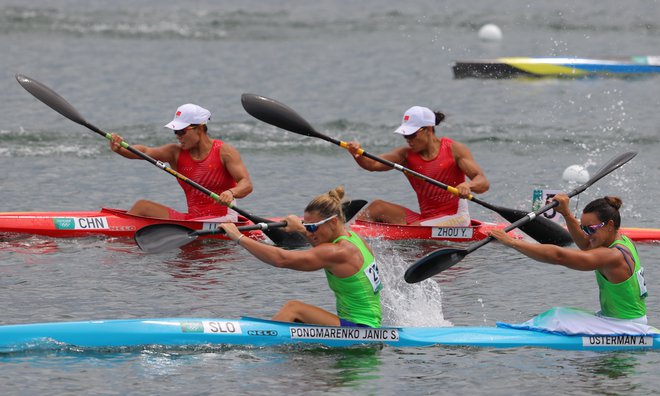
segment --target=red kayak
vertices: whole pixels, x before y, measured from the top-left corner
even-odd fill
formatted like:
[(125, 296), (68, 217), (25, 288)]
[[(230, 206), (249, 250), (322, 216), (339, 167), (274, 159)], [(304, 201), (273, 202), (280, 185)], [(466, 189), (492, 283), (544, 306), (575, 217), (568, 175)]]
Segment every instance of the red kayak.
[[(146, 226), (156, 224), (177, 224), (195, 230), (216, 230), (219, 224), (212, 219), (198, 220), (183, 220), (179, 221), (131, 215), (126, 210), (107, 208), (103, 208), (99, 211), (45, 212), (0, 212), (0, 233), (23, 233), (63, 238), (97, 236), (120, 237), (133, 237), (136, 231)], [(260, 238), (264, 236), (261, 231), (248, 231), (244, 234), (254, 237)], [(238, 226), (253, 224), (244, 218), (239, 216), (240, 221), (234, 224)], [(205, 238), (227, 239), (223, 234), (204, 235)]]
[[(408, 239), (429, 240), (437, 240), (457, 242), (469, 242), (481, 240), (487, 237), (490, 231), (494, 228), (504, 228), (509, 224), (498, 224), (478, 221), (473, 219), (470, 226), (464, 227), (441, 227), (388, 224), (361, 220), (356, 220), (351, 226), (351, 230), (367, 238), (380, 238), (388, 240), (404, 240)], [(510, 233), (515, 237), (522, 238), (522, 232), (514, 230)]]
[[(64, 238), (94, 236), (123, 237), (133, 237), (136, 231), (146, 226), (156, 224), (177, 224), (195, 230), (216, 230), (219, 223), (212, 221), (214, 219), (178, 221), (131, 215), (120, 209), (103, 208), (99, 211), (43, 212), (0, 212), (0, 233), (15, 233), (39, 235)], [(458, 242), (469, 242), (485, 239), (492, 228), (504, 228), (506, 224), (487, 223), (473, 220), (470, 227), (439, 227), (395, 225), (357, 220), (350, 225), (351, 230), (367, 238), (380, 238), (390, 240), (404, 240), (408, 239), (435, 240)], [(263, 238), (262, 232), (257, 230), (245, 233), (250, 236)], [(206, 238), (227, 239), (223, 234), (203, 235)], [(244, 217), (236, 226), (252, 224)], [(521, 237), (522, 233), (514, 229), (513, 235)]]
[[(219, 223), (211, 219), (178, 221), (131, 215), (120, 209), (103, 208), (99, 211), (41, 212), (0, 212), (0, 233), (20, 233), (64, 238), (94, 236), (123, 237), (133, 237), (136, 231), (146, 226), (156, 224), (177, 224), (195, 230), (216, 230)], [(397, 225), (357, 220), (349, 225), (353, 231), (367, 238), (379, 238), (389, 240), (434, 240), (454, 242), (471, 242), (481, 240), (487, 237), (490, 230), (494, 228), (504, 228), (508, 223), (492, 223), (473, 220), (470, 227), (442, 227)], [(622, 232), (635, 241), (641, 242), (660, 241), (660, 229), (644, 228), (621, 228)], [(262, 230), (245, 231), (246, 235), (262, 239), (263, 235)], [(227, 239), (223, 234), (201, 235), (204, 238)], [(253, 224), (246, 219), (240, 217), (237, 226)], [(512, 235), (522, 237), (523, 233), (513, 229)]]
[[(366, 237), (379, 237), (383, 239), (392, 240), (417, 239), (424, 240), (438, 240), (458, 242), (470, 242), (485, 239), (493, 228), (504, 228), (509, 224), (503, 223), (498, 224), (478, 221), (473, 219), (470, 227), (442, 227), (399, 225), (381, 223), (359, 220), (350, 226), (352, 230)], [(619, 230), (633, 241), (640, 242), (660, 242), (660, 229), (654, 228), (643, 228), (623, 227)], [(510, 232), (515, 236), (520, 237), (524, 234), (517, 229)]]

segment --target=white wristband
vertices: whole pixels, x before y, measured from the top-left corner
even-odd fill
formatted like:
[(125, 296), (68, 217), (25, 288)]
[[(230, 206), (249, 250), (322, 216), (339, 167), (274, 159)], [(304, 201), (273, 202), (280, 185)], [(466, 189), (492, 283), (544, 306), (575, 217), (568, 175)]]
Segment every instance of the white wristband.
[(240, 242), (243, 237), (245, 237), (245, 235), (244, 234), (240, 234), (242, 235), (238, 237), (235, 241), (237, 245), (240, 245)]

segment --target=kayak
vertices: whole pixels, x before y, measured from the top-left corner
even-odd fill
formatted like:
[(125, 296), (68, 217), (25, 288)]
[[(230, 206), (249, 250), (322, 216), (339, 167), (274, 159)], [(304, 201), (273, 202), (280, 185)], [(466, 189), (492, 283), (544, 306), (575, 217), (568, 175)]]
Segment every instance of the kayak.
[[(350, 226), (353, 231), (367, 238), (380, 238), (388, 240), (404, 240), (408, 239), (429, 240), (437, 240), (459, 242), (469, 242), (481, 240), (486, 238), (491, 230), (495, 228), (505, 228), (508, 224), (502, 223), (494, 223), (478, 221), (473, 219), (470, 227), (442, 227), (398, 225), (374, 222), (361, 220), (357, 220)], [(621, 227), (620, 231), (634, 241), (639, 242), (647, 242), (660, 241), (660, 229), (656, 228), (645, 228)], [(522, 238), (523, 233), (517, 229), (511, 231), (512, 236)]]
[[(507, 224), (501, 224), (478, 221), (473, 219), (470, 226), (462, 227), (443, 227), (412, 225), (400, 225), (383, 223), (361, 220), (356, 220), (350, 225), (351, 230), (366, 238), (379, 238), (387, 240), (404, 240), (409, 239), (416, 240), (437, 240), (457, 242), (469, 242), (481, 240), (487, 238), (491, 230), (495, 228), (504, 228)], [(510, 231), (514, 237), (521, 238), (523, 234), (517, 230)]]
[(660, 334), (646, 335), (561, 335), (538, 331), (496, 327), (397, 327), (365, 328), (322, 326), (280, 322), (246, 317), (238, 319), (188, 318), (164, 318), (84, 321), (9, 325), (0, 326), (0, 353), (73, 348), (99, 348), (106, 352), (110, 348), (132, 348), (148, 346), (178, 347), (195, 346), (220, 346), (261, 347), (295, 345), (334, 347), (344, 347), (382, 344), (398, 347), (454, 346), (500, 348), (535, 347), (568, 350), (590, 350), (594, 351), (652, 349), (660, 349)]
[[(39, 235), (64, 238), (94, 236), (121, 237), (133, 237), (136, 231), (149, 225), (158, 224), (177, 224), (195, 230), (214, 230), (218, 228), (218, 222), (214, 222), (213, 219), (178, 221), (131, 215), (120, 209), (103, 208), (99, 211), (43, 212), (0, 212), (0, 233), (15, 233)], [(418, 239), (427, 240), (438, 240), (460, 242), (469, 242), (484, 239), (492, 228), (504, 228), (506, 224), (489, 223), (473, 220), (470, 227), (438, 227), (397, 225), (358, 220), (349, 223), (352, 230), (367, 238), (380, 238), (390, 240)], [(226, 239), (225, 234), (200, 235), (200, 237)], [(262, 231), (251, 231), (250, 236), (263, 236)], [(243, 218), (236, 226), (252, 224)], [(521, 237), (521, 233), (514, 231), (515, 235)]]
[[(136, 231), (146, 226), (156, 224), (177, 224), (195, 230), (214, 230), (218, 228), (218, 222), (214, 222), (213, 219), (195, 220), (173, 220), (131, 215), (125, 210), (109, 208), (103, 208), (99, 211), (44, 212), (0, 212), (0, 233), (15, 233), (39, 235), (64, 238), (98, 236), (117, 237), (133, 237)], [(205, 238), (228, 239), (223, 234), (214, 234), (199, 236)], [(245, 218), (239, 217), (240, 222), (234, 223), (238, 226), (252, 224)], [(262, 231), (247, 231), (246, 234), (255, 237), (263, 236)]]
[[(136, 231), (149, 225), (158, 224), (177, 224), (195, 230), (216, 230), (219, 223), (211, 219), (178, 221), (131, 215), (127, 214), (125, 210), (109, 208), (103, 208), (99, 211), (39, 212), (0, 212), (0, 233), (17, 233), (66, 238), (96, 236), (119, 237), (133, 237)], [(431, 240), (457, 242), (471, 242), (485, 239), (492, 228), (504, 228), (507, 223), (494, 223), (472, 220), (470, 227), (442, 227), (398, 225), (360, 220), (349, 222), (350, 229), (366, 238), (379, 238), (387, 240)], [(646, 228), (621, 228), (622, 232), (635, 241), (660, 241), (660, 229)], [(259, 230), (245, 231), (245, 234), (258, 239), (264, 239), (263, 233)], [(223, 233), (222, 234), (200, 235), (200, 238), (226, 239)], [(237, 226), (252, 224), (247, 219), (240, 217)], [(511, 233), (514, 237), (522, 238), (523, 233), (514, 229)], [(272, 221), (279, 221), (274, 217)]]
[(631, 57), (607, 58), (548, 57), (505, 57), (492, 59), (456, 61), (452, 68), (455, 78), (478, 78), (499, 79), (523, 77), (547, 77), (570, 78), (599, 77), (625, 77), (647, 76), (660, 73), (660, 56), (635, 56)]

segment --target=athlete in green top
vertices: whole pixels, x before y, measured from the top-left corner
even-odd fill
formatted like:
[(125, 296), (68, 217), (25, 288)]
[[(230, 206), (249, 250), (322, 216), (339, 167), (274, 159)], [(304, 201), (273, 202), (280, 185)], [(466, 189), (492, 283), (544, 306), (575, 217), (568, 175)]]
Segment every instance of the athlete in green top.
[(640, 264), (636, 249), (630, 240), (619, 232), (621, 220), (619, 210), (623, 202), (618, 197), (607, 197), (596, 199), (585, 206), (579, 222), (572, 214), (569, 207), (569, 198), (563, 194), (559, 194), (553, 198), (559, 202), (557, 212), (563, 215), (570, 233), (579, 250), (544, 244), (536, 244), (514, 239), (501, 230), (495, 230), (490, 234), (503, 243), (536, 260), (552, 264), (562, 265), (569, 268), (584, 271), (595, 271), (599, 289), (601, 310), (599, 315), (621, 319), (633, 320), (639, 323), (647, 324), (645, 299), (647, 292), (643, 275), (644, 271)]
[(304, 233), (313, 248), (306, 250), (287, 250), (244, 237), (233, 223), (224, 223), (220, 226), (226, 231), (227, 236), (238, 243), (258, 259), (273, 266), (305, 271), (325, 270), (329, 285), (336, 297), (337, 315), (319, 307), (295, 300), (289, 301), (274, 315), (273, 320), (288, 322), (298, 322), (323, 325), (380, 327), (381, 317), (380, 291), (382, 284), (374, 257), (370, 249), (360, 237), (345, 228), (341, 203), (344, 193), (343, 187), (338, 187), (313, 199), (304, 210), (304, 223), (297, 216), (291, 215), (286, 217), (287, 226), (283, 231)]

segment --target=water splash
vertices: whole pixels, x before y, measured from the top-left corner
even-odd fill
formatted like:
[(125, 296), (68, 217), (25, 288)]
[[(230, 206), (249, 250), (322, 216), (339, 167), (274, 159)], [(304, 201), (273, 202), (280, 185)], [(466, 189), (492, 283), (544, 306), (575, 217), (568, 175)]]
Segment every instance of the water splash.
[(377, 257), (380, 273), (385, 286), (381, 293), (381, 301), (383, 312), (383, 325), (418, 327), (441, 327), (452, 326), (452, 323), (444, 319), (442, 308), (442, 291), (439, 284), (431, 280), (414, 284), (409, 284), (404, 281), (404, 272), (412, 262), (410, 251), (407, 255), (404, 246), (381, 240), (370, 240), (370, 244)]

